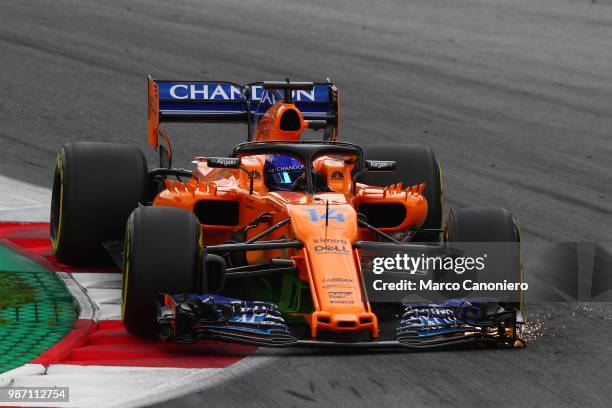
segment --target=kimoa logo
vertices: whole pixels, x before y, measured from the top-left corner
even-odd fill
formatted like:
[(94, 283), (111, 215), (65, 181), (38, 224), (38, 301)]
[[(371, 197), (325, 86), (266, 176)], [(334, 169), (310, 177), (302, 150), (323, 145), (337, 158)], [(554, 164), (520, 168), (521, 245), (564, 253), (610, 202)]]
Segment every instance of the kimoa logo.
[(312, 241), (316, 244), (324, 243), (322, 244), (348, 244), (348, 241), (344, 239), (330, 238), (319, 238)]
[[(242, 88), (229, 84), (175, 84), (170, 87), (168, 91), (171, 98), (181, 100), (238, 100), (242, 99)], [(251, 100), (257, 101), (261, 100), (272, 104), (276, 102), (275, 97), (269, 93), (264, 93), (263, 87), (259, 85), (251, 86)], [(311, 90), (302, 90), (292, 91), (293, 99), (297, 101), (306, 101), (315, 102), (315, 95), (314, 88)]]

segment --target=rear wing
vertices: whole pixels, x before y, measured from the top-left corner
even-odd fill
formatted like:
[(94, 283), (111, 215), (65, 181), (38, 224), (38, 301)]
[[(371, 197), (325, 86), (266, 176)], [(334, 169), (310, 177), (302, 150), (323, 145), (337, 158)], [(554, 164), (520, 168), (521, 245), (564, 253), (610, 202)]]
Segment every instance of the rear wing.
[[(169, 81), (153, 80), (149, 75), (148, 80), (148, 135), (149, 143), (156, 151), (158, 146), (159, 124), (163, 122), (242, 123), (250, 124), (249, 129), (258, 122), (260, 118), (278, 99), (278, 95), (282, 96), (282, 91), (278, 90), (271, 91), (264, 89), (263, 82), (241, 85), (229, 82), (207, 81)], [(338, 89), (331, 83), (314, 83), (313, 88), (309, 90), (293, 90), (292, 101), (302, 113), (305, 120), (325, 120), (337, 133), (339, 110)]]

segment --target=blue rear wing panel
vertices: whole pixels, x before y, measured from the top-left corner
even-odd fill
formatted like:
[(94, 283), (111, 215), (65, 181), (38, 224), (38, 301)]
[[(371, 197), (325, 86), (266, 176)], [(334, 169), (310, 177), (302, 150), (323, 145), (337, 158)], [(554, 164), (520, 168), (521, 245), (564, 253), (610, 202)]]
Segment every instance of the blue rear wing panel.
[[(248, 84), (244, 86), (226, 82), (176, 82), (156, 81), (159, 88), (160, 115), (163, 120), (171, 121), (175, 118), (189, 116), (196, 120), (205, 121), (209, 120), (229, 121), (234, 117), (242, 115), (245, 122), (247, 118), (247, 101), (251, 102), (251, 111), (261, 111), (259, 104), (271, 106), (282, 96), (282, 91), (278, 90), (274, 92), (264, 90), (261, 83)], [(293, 97), (296, 105), (305, 116), (312, 116), (317, 118), (332, 116), (330, 102), (332, 98), (330, 85), (325, 83), (314, 84), (314, 89), (308, 91), (302, 90), (293, 91)], [(245, 96), (245, 90), (248, 86), (250, 90), (250, 96)]]
[[(167, 81), (153, 80), (150, 76), (148, 82), (149, 100), (149, 142), (156, 150), (160, 122), (179, 122), (246, 123), (250, 120), (255, 124), (268, 108), (282, 98), (283, 90), (265, 90), (262, 82), (243, 85), (229, 82), (209, 81)], [(338, 90), (332, 83), (315, 83), (312, 90), (293, 90), (293, 102), (306, 120), (326, 120), (335, 126), (338, 121)]]
[(247, 122), (247, 101), (243, 95), (244, 89), (241, 85), (223, 82), (177, 82), (155, 81), (159, 89), (159, 108), (160, 122), (186, 121), (203, 122)]

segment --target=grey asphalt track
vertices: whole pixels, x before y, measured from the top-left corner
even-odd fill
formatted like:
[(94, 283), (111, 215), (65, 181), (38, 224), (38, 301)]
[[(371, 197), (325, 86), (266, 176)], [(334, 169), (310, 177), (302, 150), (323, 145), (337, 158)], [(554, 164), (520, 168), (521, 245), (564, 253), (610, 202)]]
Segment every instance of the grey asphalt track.
[[(161, 79), (215, 79), (242, 82), (289, 77), (298, 80), (322, 80), (328, 76), (342, 88), (342, 139), (355, 142), (405, 141), (433, 146), (443, 166), (447, 207), (498, 205), (511, 209), (520, 221), (527, 254), (562, 241), (612, 242), (612, 2), (608, 0), (528, 0), (316, 1), (150, 1), (0, 1), (0, 174), (49, 187), (55, 153), (61, 144), (75, 139), (134, 143), (146, 151), (146, 73)], [(609, 303), (583, 304), (535, 304), (529, 314), (537, 338), (524, 350), (480, 350), (409, 354), (329, 354), (265, 351), (261, 354), (280, 356), (272, 363), (213, 388), (166, 403), (164, 407), (209, 406), (276, 407), (280, 406), (609, 406), (612, 402), (612, 309)], [(180, 164), (187, 166), (193, 155), (225, 153), (245, 135), (242, 126), (182, 127), (171, 133)]]

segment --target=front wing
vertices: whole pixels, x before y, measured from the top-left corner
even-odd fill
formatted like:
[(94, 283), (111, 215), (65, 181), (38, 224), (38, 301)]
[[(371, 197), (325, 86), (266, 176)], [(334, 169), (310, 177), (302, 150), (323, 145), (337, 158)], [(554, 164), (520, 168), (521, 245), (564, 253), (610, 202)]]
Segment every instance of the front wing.
[(341, 335), (334, 341), (298, 338), (287, 324), (274, 303), (234, 299), (214, 294), (190, 294), (170, 295), (166, 294), (160, 299), (157, 317), (163, 339), (184, 343), (193, 343), (201, 339), (209, 339), (270, 347), (338, 347), (354, 349), (430, 349), (472, 344), (488, 344), (503, 347), (524, 347), (524, 342), (517, 336), (517, 327), (524, 322), (519, 311), (505, 309), (494, 301), (489, 299), (466, 300), (458, 299), (432, 304), (404, 304), (404, 313), (396, 328), (393, 340), (377, 340), (353, 342), (342, 341)]

